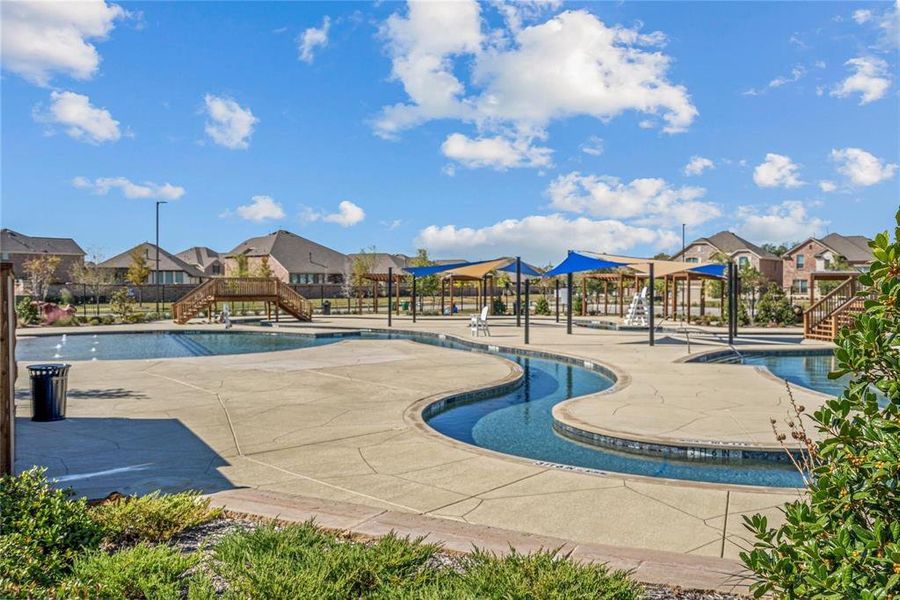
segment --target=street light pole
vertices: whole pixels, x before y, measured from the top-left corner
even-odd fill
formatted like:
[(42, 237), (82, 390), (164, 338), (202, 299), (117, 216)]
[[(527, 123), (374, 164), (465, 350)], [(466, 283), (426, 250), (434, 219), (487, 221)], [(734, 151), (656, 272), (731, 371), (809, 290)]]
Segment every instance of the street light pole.
[(155, 263), (155, 277), (157, 290), (156, 291), (156, 312), (158, 317), (160, 313), (160, 296), (161, 292), (160, 281), (160, 273), (159, 266), (160, 268), (159, 241), (159, 208), (161, 204), (166, 204), (166, 201), (156, 201), (156, 237), (155, 246), (156, 250)]

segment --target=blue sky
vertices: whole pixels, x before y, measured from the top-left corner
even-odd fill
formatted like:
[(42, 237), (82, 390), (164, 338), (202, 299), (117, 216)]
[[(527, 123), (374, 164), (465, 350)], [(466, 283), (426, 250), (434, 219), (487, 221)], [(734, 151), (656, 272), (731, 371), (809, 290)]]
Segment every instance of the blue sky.
[(889, 226), (900, 197), (900, 106), (897, 93), (898, 11), (896, 3), (569, 3), (541, 0), (511, 4), (498, 0), (484, 3), (119, 3), (3, 3), (2, 148), (2, 225), (31, 235), (72, 236), (84, 247), (109, 256), (154, 236), (154, 200), (164, 199), (161, 246), (175, 252), (199, 244), (226, 252), (248, 237), (284, 228), (348, 253), (366, 247), (409, 253), (426, 246), (433, 256), (476, 258), (520, 254), (541, 264), (559, 261), (568, 247), (641, 255), (680, 248), (681, 222), (691, 238), (729, 228), (755, 241), (792, 241), (829, 231), (870, 235)]

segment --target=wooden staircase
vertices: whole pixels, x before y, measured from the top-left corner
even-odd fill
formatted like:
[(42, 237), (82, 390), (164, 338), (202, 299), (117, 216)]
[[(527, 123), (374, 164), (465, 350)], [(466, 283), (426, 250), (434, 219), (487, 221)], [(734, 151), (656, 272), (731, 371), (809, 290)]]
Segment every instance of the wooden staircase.
[(803, 314), (804, 334), (805, 338), (824, 341), (833, 341), (841, 328), (852, 326), (856, 316), (863, 312), (865, 297), (858, 294), (859, 289), (858, 280), (855, 276), (842, 283), (836, 288), (808, 308)]
[(217, 277), (205, 281), (172, 305), (172, 312), (175, 323), (184, 324), (204, 311), (212, 311), (216, 302), (262, 302), (271, 303), (301, 321), (312, 321), (312, 304), (288, 285), (276, 278), (235, 278)]

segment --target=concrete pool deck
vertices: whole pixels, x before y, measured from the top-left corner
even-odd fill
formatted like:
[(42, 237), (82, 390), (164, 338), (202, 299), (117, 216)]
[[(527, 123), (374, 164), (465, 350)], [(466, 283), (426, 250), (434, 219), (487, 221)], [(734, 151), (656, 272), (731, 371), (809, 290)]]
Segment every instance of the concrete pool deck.
[[(329, 506), (353, 505), (379, 514), (419, 516), (419, 530), (449, 521), (468, 528), (489, 528), (499, 537), (536, 536), (585, 544), (632, 548), (622, 553), (659, 552), (692, 556), (721, 576), (721, 588), (739, 568), (733, 560), (748, 543), (740, 516), (760, 511), (777, 522), (780, 504), (797, 497), (795, 492), (562, 470), (468, 446), (420, 428), (409, 417), (410, 408), (461, 390), (483, 387), (516, 375), (514, 365), (498, 357), (432, 347), (405, 341), (354, 340), (318, 347), (274, 353), (154, 360), (78, 362), (71, 372), (69, 419), (52, 424), (28, 421), (29, 403), (23, 394), (17, 405), (18, 470), (36, 464), (48, 467), (48, 474), (86, 495), (200, 488), (226, 503), (265, 505), (254, 493), (271, 499), (271, 507), (318, 502), (323, 515)], [(731, 396), (767, 398), (780, 387), (748, 366), (673, 363), (687, 355), (686, 345), (675, 340), (648, 349), (644, 334), (578, 328), (568, 337), (563, 325), (540, 320), (533, 329), (531, 348), (597, 360), (630, 377), (628, 385), (602, 399), (617, 401), (616, 395), (633, 388), (634, 402), (644, 402), (644, 414), (678, 401), (687, 406), (670, 414), (682, 418), (686, 410), (718, 412), (720, 427), (763, 443), (763, 427), (747, 431), (734, 407), (705, 404), (711, 396), (697, 393), (708, 388)], [(449, 319), (394, 319), (394, 329), (431, 331), (469, 337), (465, 318)], [(386, 319), (322, 317), (311, 324), (280, 324), (287, 331), (323, 331), (328, 328), (384, 328)], [(494, 320), (490, 343), (522, 347), (521, 334), (507, 318)], [(682, 369), (682, 387), (659, 386), (669, 368)], [(781, 417), (783, 406), (770, 399), (759, 414)], [(680, 568), (672, 568), (667, 581), (690, 586)], [(175, 326), (132, 326), (126, 330), (171, 328)], [(78, 329), (53, 329), (52, 334), (86, 332)], [(27, 377), (20, 375), (17, 390), (27, 390)], [(115, 326), (88, 331), (127, 331)], [(720, 348), (714, 341), (704, 341), (701, 347)], [(638, 409), (628, 417), (640, 424)], [(222, 328), (197, 324), (197, 330)], [(722, 556), (730, 561), (704, 563)]]

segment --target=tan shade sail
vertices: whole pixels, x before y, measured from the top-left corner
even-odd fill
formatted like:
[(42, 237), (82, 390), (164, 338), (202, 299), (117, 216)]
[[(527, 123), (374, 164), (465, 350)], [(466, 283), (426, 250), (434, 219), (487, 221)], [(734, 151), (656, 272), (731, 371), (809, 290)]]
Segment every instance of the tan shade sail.
[(687, 271), (708, 265), (713, 263), (690, 263), (678, 261), (652, 259), (631, 257), (590, 252), (585, 254), (604, 260), (621, 263), (625, 266), (637, 272), (645, 275), (649, 275), (649, 265), (651, 262), (654, 266), (654, 276), (659, 277), (670, 275)]
[(515, 261), (515, 259), (507, 257), (467, 265), (442, 272), (442, 275), (454, 277), (480, 279), (494, 270), (504, 267)]

